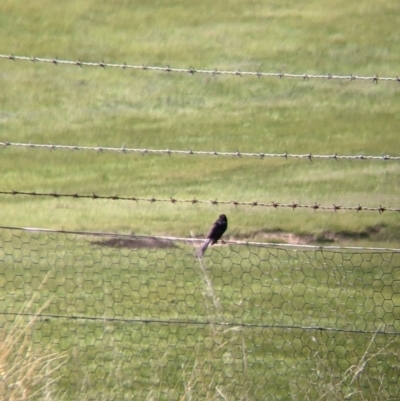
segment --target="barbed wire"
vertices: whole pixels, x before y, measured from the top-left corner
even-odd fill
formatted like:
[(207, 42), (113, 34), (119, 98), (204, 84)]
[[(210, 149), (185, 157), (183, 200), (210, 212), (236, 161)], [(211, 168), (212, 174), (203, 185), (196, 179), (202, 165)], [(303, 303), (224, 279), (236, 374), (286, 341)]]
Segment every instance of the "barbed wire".
[(142, 70), (147, 71), (159, 71), (171, 73), (182, 73), (194, 75), (195, 73), (199, 74), (224, 75), (236, 76), (240, 77), (247, 76), (254, 76), (259, 78), (263, 77), (294, 78), (298, 78), (303, 80), (314, 79), (320, 79), (357, 80), (363, 80), (378, 83), (378, 81), (395, 81), (400, 82), (400, 77), (380, 77), (376, 74), (373, 76), (363, 76), (351, 74), (350, 75), (324, 74), (311, 74), (307, 73), (301, 74), (277, 72), (244, 71), (236, 70), (235, 71), (212, 69), (214, 70), (204, 69), (195, 69), (194, 67), (184, 68), (172, 68), (168, 66), (163, 67), (159, 66), (149, 66), (144, 64), (140, 65), (133, 65), (125, 63), (107, 63), (103, 61), (99, 62), (88, 62), (77, 60), (60, 60), (56, 58), (47, 58), (23, 56), (18, 56), (11, 54), (0, 54), (0, 59), (16, 60), (36, 62), (49, 63), (56, 65), (72, 65), (81, 67), (85, 66), (92, 67), (109, 68)]
[(255, 201), (244, 201), (226, 200), (220, 201), (216, 199), (212, 200), (191, 199), (177, 199), (172, 197), (168, 198), (142, 197), (131, 196), (127, 197), (115, 195), (98, 195), (94, 193), (88, 195), (75, 193), (67, 194), (69, 193), (43, 192), (30, 191), (32, 192), (10, 190), (12, 191), (0, 191), (0, 195), (44, 197), (63, 198), (88, 199), (97, 200), (114, 200), (133, 201), (137, 202), (141, 201), (148, 202), (152, 204), (158, 202), (163, 202), (175, 204), (177, 203), (200, 204), (243, 206), (277, 208), (291, 208), (292, 210), (304, 208), (305, 209), (311, 209), (315, 211), (320, 210), (331, 210), (336, 212), (340, 210), (355, 211), (370, 211), (382, 213), (385, 212), (400, 212), (400, 208), (390, 208), (381, 206), (377, 207), (365, 207), (360, 205), (356, 206), (342, 206), (333, 204), (332, 206), (322, 205), (316, 202), (312, 205), (300, 204), (294, 202), (290, 204), (280, 203), (276, 202), (266, 203)]
[[(189, 243), (198, 244), (203, 243), (204, 238), (183, 237), (156, 235), (133, 234), (109, 232), (70, 230), (45, 228), (29, 227), (0, 226), (0, 229), (9, 230), (13, 230), (44, 233), (51, 234), (70, 234), (82, 236), (88, 236), (109, 237), (121, 239), (155, 240), (163, 241)], [(330, 251), (337, 251), (341, 250), (346, 251), (364, 251), (393, 252), (400, 253), (400, 249), (396, 248), (366, 247), (323, 245), (312, 245), (280, 243), (257, 242), (251, 241), (229, 240), (222, 239), (220, 242), (227, 245), (249, 246), (253, 247), (266, 248), (299, 249), (305, 251), (309, 250)]]
[(120, 147), (90, 146), (71, 145), (51, 144), (22, 143), (10, 142), (6, 141), (0, 142), (0, 146), (4, 148), (9, 147), (18, 147), (36, 149), (60, 150), (81, 151), (93, 151), (101, 153), (106, 152), (111, 152), (127, 154), (128, 153), (139, 153), (143, 155), (148, 154), (165, 154), (170, 156), (174, 154), (185, 155), (216, 156), (241, 157), (247, 157), (263, 159), (266, 158), (294, 158), (307, 159), (311, 161), (314, 159), (319, 159), (328, 160), (333, 159), (337, 161), (342, 159), (349, 160), (376, 160), (385, 161), (389, 160), (396, 161), (400, 161), (400, 156), (396, 156), (384, 155), (380, 156), (372, 155), (347, 155), (329, 154), (321, 155), (309, 153), (305, 154), (277, 153), (251, 152), (242, 152), (238, 151), (234, 152), (215, 151), (195, 151), (190, 149), (186, 150), (163, 149), (129, 148), (124, 145)]

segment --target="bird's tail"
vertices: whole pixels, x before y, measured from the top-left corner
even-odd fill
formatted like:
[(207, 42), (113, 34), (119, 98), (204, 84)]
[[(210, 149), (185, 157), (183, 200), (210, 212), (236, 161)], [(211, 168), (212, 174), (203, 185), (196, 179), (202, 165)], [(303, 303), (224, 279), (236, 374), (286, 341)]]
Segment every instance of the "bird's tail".
[(201, 249), (200, 252), (200, 253), (201, 258), (204, 254), (207, 248), (211, 241), (211, 239), (207, 239), (203, 244)]

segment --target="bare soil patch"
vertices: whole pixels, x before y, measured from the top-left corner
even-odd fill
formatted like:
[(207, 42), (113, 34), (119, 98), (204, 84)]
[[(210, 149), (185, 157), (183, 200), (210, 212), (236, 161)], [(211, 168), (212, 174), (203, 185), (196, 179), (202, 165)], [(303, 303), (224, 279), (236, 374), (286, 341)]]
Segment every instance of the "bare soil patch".
[(377, 225), (372, 227), (369, 227), (365, 230), (357, 232), (344, 231), (336, 232), (330, 230), (326, 230), (316, 234), (298, 234), (280, 231), (260, 231), (253, 234), (252, 238), (262, 239), (271, 242), (284, 243), (296, 245), (305, 245), (319, 243), (339, 243), (343, 241), (356, 240), (371, 240), (383, 233), (385, 227), (381, 225)]
[(93, 242), (93, 244), (103, 246), (115, 248), (127, 248), (131, 249), (150, 248), (175, 248), (176, 246), (172, 241), (154, 238), (130, 238), (114, 237), (106, 240)]
[[(315, 234), (298, 234), (280, 231), (259, 231), (255, 232), (249, 236), (227, 236), (220, 241), (219, 244), (224, 244), (224, 240), (253, 240), (269, 242), (292, 244), (293, 245), (302, 245), (328, 243), (335, 243), (340, 244), (340, 242), (352, 240), (373, 240), (378, 236), (384, 232), (385, 226), (377, 225), (358, 232), (343, 231), (337, 232), (328, 230)], [(93, 244), (113, 248), (126, 248), (130, 249), (151, 248), (175, 248), (176, 246), (173, 241), (162, 239), (149, 237), (145, 238), (138, 238), (115, 237), (104, 240), (92, 242)]]

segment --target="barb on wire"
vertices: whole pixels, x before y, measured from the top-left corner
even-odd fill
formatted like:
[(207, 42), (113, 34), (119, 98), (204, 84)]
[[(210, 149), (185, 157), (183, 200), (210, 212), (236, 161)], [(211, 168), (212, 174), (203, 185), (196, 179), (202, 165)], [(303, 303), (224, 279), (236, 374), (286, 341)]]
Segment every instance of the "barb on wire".
[(129, 196), (127, 197), (115, 195), (108, 196), (94, 194), (88, 195), (75, 193), (65, 194), (54, 192), (42, 192), (30, 191), (32, 192), (10, 190), (12, 191), (0, 191), (0, 195), (22, 196), (66, 198), (102, 200), (108, 200), (139, 201), (148, 202), (152, 204), (158, 202), (173, 203), (171, 204), (182, 203), (195, 204), (224, 205), (260, 207), (275, 208), (273, 209), (284, 208), (291, 208), (293, 211), (301, 208), (307, 209), (311, 209), (315, 211), (322, 210), (326, 211), (330, 210), (336, 212), (340, 210), (355, 211), (370, 211), (382, 213), (385, 212), (400, 212), (400, 208), (389, 208), (381, 206), (377, 207), (365, 207), (360, 205), (356, 206), (339, 206), (334, 204), (331, 206), (321, 205), (316, 202), (312, 205), (293, 203), (289, 204), (273, 202), (269, 203), (265, 203), (256, 201), (247, 201), (225, 200), (220, 201), (216, 199), (212, 200), (202, 200), (194, 198), (190, 199), (162, 198)]
[(183, 73), (193, 75), (196, 73), (200, 74), (223, 75), (227, 75), (240, 77), (247, 76), (253, 76), (259, 78), (263, 77), (294, 78), (302, 79), (304, 81), (311, 79), (327, 79), (348, 80), (352, 81), (357, 79), (358, 80), (370, 81), (374, 83), (378, 83), (378, 81), (393, 81), (400, 82), (400, 77), (380, 77), (376, 74), (372, 76), (363, 76), (351, 74), (349, 75), (341, 75), (328, 73), (326, 74), (314, 74), (304, 73), (300, 74), (276, 72), (245, 71), (235, 70), (221, 70), (215, 69), (211, 70), (205, 69), (195, 69), (194, 67), (184, 68), (172, 68), (169, 66), (149, 66), (144, 64), (140, 65), (133, 65), (125, 63), (105, 63), (104, 61), (98, 62), (88, 62), (77, 60), (60, 60), (56, 58), (46, 58), (23, 56), (0, 54), (0, 59), (5, 59), (14, 61), (18, 60), (25, 61), (48, 63), (56, 65), (72, 65), (82, 67), (99, 67), (103, 69), (108, 68), (144, 70), (145, 71), (161, 71), (171, 73)]
[(0, 147), (6, 148), (9, 147), (18, 147), (34, 149), (62, 150), (79, 151), (92, 151), (101, 153), (108, 152), (121, 153), (126, 154), (130, 153), (149, 154), (165, 154), (170, 156), (174, 154), (183, 155), (216, 156), (235, 157), (243, 158), (243, 157), (263, 159), (266, 158), (282, 158), (286, 159), (290, 158), (305, 159), (312, 161), (315, 159), (330, 160), (359, 160), (400, 161), (400, 156), (396, 156), (384, 155), (380, 156), (374, 155), (347, 155), (329, 154), (321, 155), (309, 153), (303, 154), (275, 153), (253, 152), (243, 152), (239, 151), (233, 152), (215, 151), (195, 151), (191, 149), (186, 150), (160, 149), (128, 148), (124, 146), (120, 147), (92, 146), (67, 145), (55, 144), (20, 143), (4, 141), (0, 142)]

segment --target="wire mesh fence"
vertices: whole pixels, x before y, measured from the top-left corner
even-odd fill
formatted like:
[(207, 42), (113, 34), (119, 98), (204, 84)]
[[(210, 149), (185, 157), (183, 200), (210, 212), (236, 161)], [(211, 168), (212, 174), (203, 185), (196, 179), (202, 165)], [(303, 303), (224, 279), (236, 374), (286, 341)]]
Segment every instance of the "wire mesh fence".
[[(110, 234), (72, 233), (0, 228), (0, 337), (2, 342), (15, 334), (14, 346), (24, 342), (27, 354), (38, 353), (35, 362), (45, 360), (36, 376), (46, 381), (42, 388), (39, 379), (30, 382), (19, 380), (19, 389), (40, 399), (58, 394), (67, 400), (118, 400), (135, 399), (180, 400), (199, 399), (288, 400), (307, 399), (396, 400), (400, 387), (400, 253), (395, 250), (370, 250), (309, 248), (251, 244), (223, 244), (208, 249), (203, 259), (197, 257), (198, 241)], [(0, 382), (7, 385), (4, 390), (14, 388), (13, 359), (0, 356)], [(16, 321), (25, 331), (25, 337), (15, 333)]]

